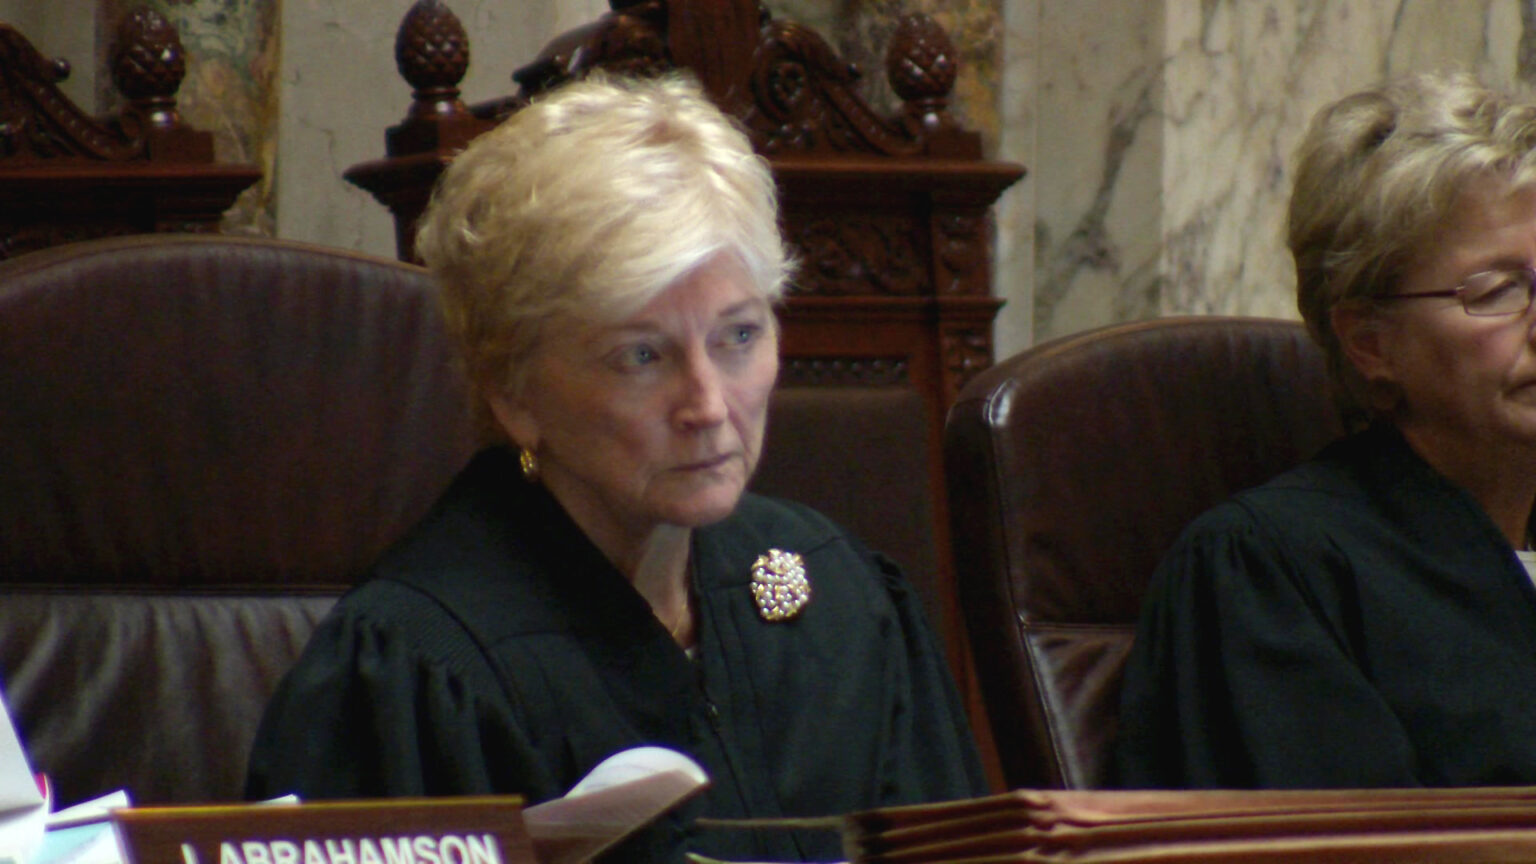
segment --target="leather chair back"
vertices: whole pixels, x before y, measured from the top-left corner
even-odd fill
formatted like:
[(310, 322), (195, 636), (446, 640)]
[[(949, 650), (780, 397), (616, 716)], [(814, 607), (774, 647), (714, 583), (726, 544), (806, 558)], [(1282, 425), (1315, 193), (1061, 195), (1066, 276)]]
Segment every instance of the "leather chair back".
[(1000, 363), (971, 381), (950, 413), (944, 435), (959, 594), (1005, 778), (1010, 787), (1091, 788), (1100, 785), (1116, 723), (1120, 677), (1150, 575), (1183, 526), (1207, 508), (1300, 462), (1343, 431), (1322, 356), (1297, 321), (1209, 316), (1162, 319), (1118, 325), (1041, 344)]
[(399, 262), (289, 242), (217, 236), (157, 235), (94, 241), (35, 252), (0, 264), (0, 682), (36, 769), (51, 774), (63, 803), (126, 787), (137, 804), (231, 800), (241, 796), (246, 753), (267, 698), (334, 597), (421, 516), (472, 452), (474, 439), (425, 270)]
[(752, 485), (760, 493), (791, 499), (813, 507), (898, 564), (924, 602), (929, 621), (937, 633), (942, 607), (929, 484), (925, 481), (930, 451), (927, 406), (920, 392), (908, 387), (786, 386), (774, 391), (762, 459)]

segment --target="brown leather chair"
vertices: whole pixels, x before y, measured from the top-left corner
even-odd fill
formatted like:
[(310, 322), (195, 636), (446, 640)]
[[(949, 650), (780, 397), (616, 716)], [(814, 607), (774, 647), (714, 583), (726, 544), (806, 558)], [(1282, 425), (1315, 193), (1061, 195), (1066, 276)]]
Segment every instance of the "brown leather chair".
[(138, 804), (239, 799), (250, 740), (267, 697), (335, 596), (423, 513), (469, 456), (474, 445), (462, 390), (448, 357), (428, 277), (418, 266), (296, 243), (214, 236), (156, 235), (95, 241), (34, 252), (0, 264), (0, 682), (36, 768), (53, 776), (61, 802), (69, 802), (126, 787)]
[(1103, 781), (1108, 747), (1115, 731), (1120, 679), (1149, 576), (1182, 527), (1201, 511), (1298, 463), (1343, 431), (1320, 353), (1296, 321), (1211, 316), (1159, 319), (1110, 327), (1041, 344), (998, 364), (969, 383), (949, 415), (944, 442), (961, 602), (1006, 781), (1012, 787), (1094, 788)]
[(929, 485), (923, 480), (929, 456), (927, 407), (920, 392), (907, 387), (787, 386), (773, 393), (762, 460), (752, 486), (756, 492), (792, 499), (821, 511), (871, 547), (899, 563), (924, 603), (930, 624), (937, 630), (942, 608)]

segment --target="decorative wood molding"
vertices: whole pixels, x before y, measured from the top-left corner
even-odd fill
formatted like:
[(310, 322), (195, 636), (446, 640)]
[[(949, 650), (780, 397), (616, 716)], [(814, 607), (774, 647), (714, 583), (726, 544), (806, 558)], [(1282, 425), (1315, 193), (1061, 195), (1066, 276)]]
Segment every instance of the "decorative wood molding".
[(904, 214), (833, 214), (826, 217), (795, 221), (785, 225), (786, 240), (800, 263), (790, 290), (792, 296), (843, 296), (865, 294), (888, 296), (916, 296), (933, 293), (928, 270), (920, 251), (924, 233)]
[[(513, 73), (523, 99), (598, 69), (625, 75), (650, 75), (681, 67), (692, 69), (723, 107), (741, 117), (760, 152), (767, 154), (796, 152), (877, 154), (887, 156), (943, 155), (980, 158), (980, 136), (962, 129), (948, 110), (956, 75), (956, 49), (944, 29), (927, 16), (917, 12), (901, 17), (886, 56), (886, 75), (904, 106), (895, 118), (886, 118), (871, 108), (856, 90), (863, 73), (840, 58), (821, 35), (795, 22), (775, 20), (756, 2), (701, 3), (696, 0), (645, 0), (629, 3), (615, 2), (612, 10), (597, 21), (556, 38), (535, 60)], [(677, 20), (689, 22), (687, 42), (667, 30), (669, 8)], [(719, 46), (733, 43), (721, 31), (731, 30), (745, 43), (723, 54)]]
[(968, 212), (940, 212), (933, 216), (936, 289), (938, 293), (948, 295), (971, 295), (982, 296), (990, 294), (990, 239), (993, 225), (988, 211), (976, 210)]
[(992, 364), (992, 344), (989, 318), (984, 325), (952, 325), (944, 327), (940, 335), (941, 350), (947, 403), (952, 404), (969, 381)]
[(910, 384), (908, 364), (904, 357), (818, 357), (796, 356), (785, 358), (781, 364), (779, 382), (781, 386), (901, 386)]

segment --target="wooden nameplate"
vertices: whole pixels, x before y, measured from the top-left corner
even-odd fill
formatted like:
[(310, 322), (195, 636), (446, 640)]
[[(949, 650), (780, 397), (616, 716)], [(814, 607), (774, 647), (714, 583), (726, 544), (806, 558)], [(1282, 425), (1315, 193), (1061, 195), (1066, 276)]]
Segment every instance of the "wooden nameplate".
[(131, 808), (114, 811), (112, 815), (127, 864), (538, 864), (522, 815), (522, 798), (515, 796), (474, 797), (321, 802), (306, 804), (267, 804)]

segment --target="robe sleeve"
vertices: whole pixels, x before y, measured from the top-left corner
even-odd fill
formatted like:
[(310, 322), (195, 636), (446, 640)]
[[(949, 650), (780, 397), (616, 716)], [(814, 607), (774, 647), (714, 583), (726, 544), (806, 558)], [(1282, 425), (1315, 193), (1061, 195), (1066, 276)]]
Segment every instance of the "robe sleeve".
[(927, 623), (920, 600), (894, 563), (876, 554), (876, 564), (896, 610), (900, 628), (899, 657), (892, 665), (896, 678), (891, 689), (898, 695), (890, 717), (892, 740), (896, 743), (884, 768), (885, 778), (883, 796), (886, 804), (942, 801), (986, 795), (990, 791), (974, 742), (966, 711), (959, 697), (943, 653)]
[(1198, 521), (1162, 563), (1153, 579), (1123, 683), (1116, 762), (1118, 784), (1128, 788), (1360, 788), (1416, 785), (1414, 749), (1406, 731), (1373, 684), (1356, 651), (1359, 606), (1352, 587), (1356, 578), (1330, 538), (1286, 536), (1231, 502)]
[[(468, 639), (454, 636), (458, 631), (438, 609), (414, 596), (412, 639), (404, 635), (407, 628), (391, 626), (388, 614), (377, 616), (352, 608), (334, 610), (318, 627), (299, 661), (280, 685), (263, 718), (250, 759), (246, 797), (259, 800), (290, 793), (309, 799), (496, 793), (519, 793), (536, 800), (551, 796), (549, 780), (495, 680)], [(438, 636), (423, 643), (420, 632)]]

